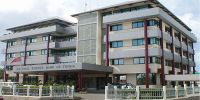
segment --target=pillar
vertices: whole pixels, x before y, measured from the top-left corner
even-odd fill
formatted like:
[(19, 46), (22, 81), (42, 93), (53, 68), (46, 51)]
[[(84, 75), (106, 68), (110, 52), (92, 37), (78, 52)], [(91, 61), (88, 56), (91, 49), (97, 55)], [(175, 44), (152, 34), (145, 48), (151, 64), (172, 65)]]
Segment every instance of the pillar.
[(16, 82), (19, 82), (19, 73), (17, 73), (16, 76)]
[(4, 70), (3, 77), (5, 82), (7, 82), (8, 77), (6, 73), (6, 69), (7, 65), (6, 67), (7, 63), (7, 58), (8, 46), (8, 42), (7, 40), (6, 46), (5, 59)]
[(109, 30), (110, 32), (109, 27), (111, 26), (107, 25), (106, 28), (106, 66), (109, 66), (109, 47), (110, 49), (109, 40)]
[(145, 82), (146, 88), (149, 88), (149, 70), (148, 57), (148, 39), (147, 26), (147, 19), (144, 19), (144, 36), (145, 44), (144, 42), (145, 46), (145, 63), (146, 73)]
[(47, 48), (47, 54), (46, 63), (49, 64), (49, 51), (50, 41), (50, 37), (51, 37), (49, 33), (48, 37)]
[(83, 87), (83, 71), (79, 71), (78, 74), (78, 91), (81, 91)]

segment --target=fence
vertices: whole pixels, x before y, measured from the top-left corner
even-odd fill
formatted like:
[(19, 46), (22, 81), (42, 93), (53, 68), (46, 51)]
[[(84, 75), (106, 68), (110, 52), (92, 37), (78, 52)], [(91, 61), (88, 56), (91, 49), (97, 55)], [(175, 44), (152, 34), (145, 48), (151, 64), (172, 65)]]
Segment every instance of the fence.
[(184, 83), (184, 87), (181, 87), (175, 86), (175, 88), (166, 88), (166, 86), (163, 86), (163, 88), (150, 88), (144, 89), (146, 88), (141, 88), (138, 86), (137, 85), (135, 89), (131, 88), (124, 88), (120, 89), (115, 86), (105, 86), (105, 100), (138, 100), (150, 99), (153, 100), (165, 100), (175, 98), (185, 97), (189, 96), (193, 96), (197, 94), (198, 96), (200, 93), (200, 87), (192, 85), (192, 87), (187, 87), (186, 83), (185, 85)]
[(18, 96), (36, 96), (40, 97), (44, 96), (55, 97), (59, 97), (74, 98), (74, 94), (75, 90), (74, 91), (74, 86), (51, 86), (47, 87), (39, 86), (40, 87), (33, 86), (35, 87), (27, 86), (19, 86), (13, 85), (13, 87), (5, 87), (0, 86), (0, 96), (5, 95), (13, 96), (17, 95)]

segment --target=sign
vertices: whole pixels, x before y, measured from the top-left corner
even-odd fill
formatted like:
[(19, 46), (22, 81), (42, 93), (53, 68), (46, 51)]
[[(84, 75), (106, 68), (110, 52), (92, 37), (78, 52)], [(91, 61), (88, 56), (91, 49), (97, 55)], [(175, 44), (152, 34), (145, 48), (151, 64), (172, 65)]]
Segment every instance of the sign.
[(52, 71), (67, 70), (78, 70), (82, 68), (78, 63), (64, 63), (62, 64), (50, 64), (38, 65), (34, 65), (20, 66), (14, 66), (13, 71), (14, 72), (20, 73), (21, 72), (32, 72), (36, 71), (34, 72), (45, 71)]

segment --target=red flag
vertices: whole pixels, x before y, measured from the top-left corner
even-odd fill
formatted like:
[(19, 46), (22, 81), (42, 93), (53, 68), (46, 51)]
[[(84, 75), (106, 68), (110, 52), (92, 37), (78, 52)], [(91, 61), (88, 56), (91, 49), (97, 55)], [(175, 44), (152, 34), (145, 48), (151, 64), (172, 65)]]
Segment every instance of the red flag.
[(16, 62), (20, 62), (21, 61), (21, 57), (18, 57), (14, 59), (11, 63), (11, 64)]

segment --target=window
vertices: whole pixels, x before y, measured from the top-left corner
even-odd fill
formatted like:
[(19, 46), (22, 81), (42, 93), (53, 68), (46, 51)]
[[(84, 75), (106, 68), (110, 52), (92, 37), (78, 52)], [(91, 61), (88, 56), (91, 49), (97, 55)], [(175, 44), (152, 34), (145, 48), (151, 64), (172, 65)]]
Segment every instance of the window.
[(66, 52), (65, 51), (65, 55), (70, 56), (76, 56), (76, 50), (70, 50)]
[(123, 8), (125, 9), (121, 9), (122, 14), (123, 13), (132, 11), (131, 10), (131, 8)]
[(16, 56), (16, 54), (14, 53), (8, 53), (7, 56), (7, 58), (15, 58)]
[(149, 57), (148, 59), (148, 63), (155, 63), (160, 64), (161, 62), (160, 58), (156, 57)]
[(115, 42), (111, 42), (111, 46), (110, 44), (111, 48), (116, 48), (123, 47), (123, 41), (117, 41)]
[(48, 36), (43, 36), (42, 39), (42, 41), (48, 41)]
[(150, 26), (158, 26), (159, 25), (157, 20), (151, 19), (152, 20), (148, 20), (147, 25)]
[(29, 43), (36, 43), (37, 42), (36, 38), (30, 38), (28, 42)]
[(187, 51), (183, 51), (183, 56), (187, 57), (188, 55)]
[(134, 39), (132, 44), (134, 45), (132, 46), (139, 46), (144, 45), (144, 39)]
[(180, 68), (180, 63), (177, 63), (176, 61), (175, 66), (176, 68)]
[(144, 22), (143, 21), (139, 21), (137, 22), (133, 22), (132, 24), (132, 28), (137, 28), (144, 27)]
[(156, 44), (160, 45), (160, 39), (153, 37), (154, 38), (149, 38), (148, 40), (148, 44)]
[(145, 58), (143, 57), (139, 57), (141, 58), (133, 58), (133, 64), (144, 64), (145, 62)]
[(112, 15), (112, 11), (108, 11), (110, 12), (105, 12), (102, 14), (103, 16)]
[(181, 54), (181, 48), (175, 47), (175, 52), (179, 54)]
[(10, 70), (9, 71), (13, 70), (13, 66), (6, 66), (6, 70)]
[(165, 27), (165, 32), (170, 33), (170, 27), (166, 26)]
[(35, 56), (36, 55), (36, 51), (27, 51), (27, 56)]
[(20, 52), (20, 56), (23, 57), (25, 56), (25, 53), (24, 52)]
[(171, 51), (172, 51), (172, 45), (168, 43), (166, 43), (166, 48)]
[(175, 38), (179, 40), (180, 42), (180, 38), (179, 33), (175, 33)]
[(67, 36), (66, 41), (75, 41), (76, 40), (75, 37), (68, 37)]
[(112, 25), (110, 28), (111, 31), (119, 31), (123, 29), (123, 28), (122, 24), (118, 24), (120, 25)]
[(26, 40), (22, 39), (21, 42), (22, 45), (25, 44)]
[(12, 41), (8, 42), (8, 44), (9, 48), (11, 46), (15, 46), (17, 44), (16, 41)]
[(48, 51), (47, 53), (47, 49), (43, 49), (42, 51), (41, 49), (41, 55), (47, 55)]
[[(137, 85), (145, 85), (145, 81), (146, 75), (145, 73), (139, 73), (141, 74), (136, 74), (136, 77)], [(149, 80), (149, 84), (152, 85), (156, 85), (156, 74), (154, 73), (150, 73), (149, 76), (150, 77)]]
[(124, 59), (113, 59), (112, 61), (112, 65), (123, 65), (124, 63)]
[(172, 61), (170, 60), (165, 60), (165, 66), (172, 66)]

